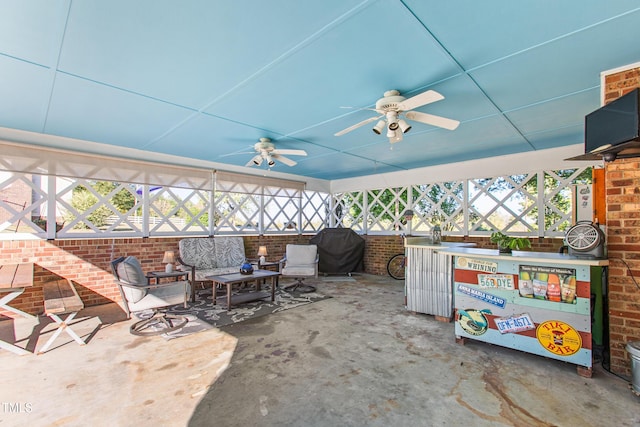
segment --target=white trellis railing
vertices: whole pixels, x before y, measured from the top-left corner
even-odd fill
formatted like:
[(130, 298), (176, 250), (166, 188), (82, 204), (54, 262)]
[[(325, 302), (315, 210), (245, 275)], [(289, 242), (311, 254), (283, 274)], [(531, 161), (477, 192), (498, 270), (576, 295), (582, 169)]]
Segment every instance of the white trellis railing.
[[(509, 176), (494, 177), (329, 194), (254, 182), (223, 182), (219, 189), (207, 189), (198, 180), (198, 188), (142, 185), (127, 183), (11, 172), (0, 172), (0, 239), (18, 239), (29, 235), (50, 238), (61, 238), (101, 236), (145, 236), (239, 234), (315, 233), (326, 227), (348, 227), (362, 234), (393, 234), (409, 232), (416, 235), (427, 234), (438, 224), (446, 235), (485, 235), (497, 230), (517, 235), (540, 236), (562, 236), (571, 224), (571, 189), (574, 184), (590, 184), (590, 168), (559, 171), (541, 171)], [(408, 224), (403, 213), (410, 208), (415, 213)]]

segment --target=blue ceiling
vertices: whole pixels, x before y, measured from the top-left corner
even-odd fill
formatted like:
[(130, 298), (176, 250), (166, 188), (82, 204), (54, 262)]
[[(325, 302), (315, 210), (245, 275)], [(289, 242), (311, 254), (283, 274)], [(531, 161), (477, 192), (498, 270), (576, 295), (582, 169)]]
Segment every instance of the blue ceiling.
[[(5, 0), (0, 3), (0, 126), (243, 167), (251, 158), (252, 145), (261, 137), (270, 137), (280, 149), (306, 149), (308, 157), (291, 157), (299, 162), (293, 168), (277, 162), (273, 170), (321, 179), (340, 179), (583, 143), (584, 116), (600, 106), (600, 72), (640, 62), (640, 5), (637, 0), (586, 1), (582, 0), (456, 0), (326, 0), (314, 2), (291, 0), (181, 0)], [(403, 141), (392, 146), (385, 136), (371, 132), (372, 123), (337, 138), (335, 133), (376, 114), (367, 110), (390, 88), (408, 97), (432, 88), (446, 98), (416, 110), (459, 120), (461, 126), (451, 131), (415, 122)]]

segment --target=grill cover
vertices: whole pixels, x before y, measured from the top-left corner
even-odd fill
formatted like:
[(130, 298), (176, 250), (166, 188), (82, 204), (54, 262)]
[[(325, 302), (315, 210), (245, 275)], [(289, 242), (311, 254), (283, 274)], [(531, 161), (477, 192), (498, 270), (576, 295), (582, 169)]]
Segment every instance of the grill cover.
[(319, 256), (319, 272), (330, 274), (341, 273), (349, 273), (357, 271), (362, 271), (364, 268), (363, 261), (365, 246), (365, 240), (350, 228), (326, 228), (310, 239), (310, 243), (317, 245)]

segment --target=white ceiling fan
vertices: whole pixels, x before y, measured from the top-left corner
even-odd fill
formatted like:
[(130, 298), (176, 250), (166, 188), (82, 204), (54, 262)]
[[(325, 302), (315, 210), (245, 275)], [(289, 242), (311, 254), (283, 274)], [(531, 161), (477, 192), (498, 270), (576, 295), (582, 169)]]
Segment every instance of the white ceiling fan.
[(432, 89), (414, 96), (408, 99), (400, 95), (400, 92), (396, 90), (389, 90), (384, 93), (384, 96), (377, 101), (374, 109), (379, 115), (367, 119), (336, 133), (335, 136), (341, 136), (358, 128), (374, 121), (379, 120), (372, 129), (374, 133), (381, 134), (386, 128), (386, 135), (389, 139), (389, 143), (395, 143), (403, 140), (403, 134), (409, 131), (411, 127), (403, 118), (416, 121), (430, 125), (452, 130), (456, 129), (460, 123), (459, 121), (412, 110), (421, 106), (444, 99), (444, 96)]
[(293, 166), (297, 164), (295, 161), (284, 156), (285, 155), (290, 155), (305, 156), (307, 155), (306, 151), (297, 149), (276, 149), (270, 138), (260, 138), (260, 141), (254, 145), (254, 149), (258, 154), (253, 157), (245, 166), (249, 167), (255, 165), (260, 166), (264, 160), (269, 167), (274, 166), (276, 160), (281, 162), (289, 166)]

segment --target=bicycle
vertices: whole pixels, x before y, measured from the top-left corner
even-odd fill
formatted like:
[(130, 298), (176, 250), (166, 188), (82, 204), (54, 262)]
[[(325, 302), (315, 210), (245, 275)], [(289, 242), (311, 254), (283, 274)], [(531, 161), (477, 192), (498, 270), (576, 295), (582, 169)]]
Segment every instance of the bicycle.
[[(405, 280), (406, 261), (406, 257), (404, 253), (399, 253), (392, 256), (387, 263), (387, 271), (389, 275), (393, 278), (397, 280)], [(404, 243), (405, 236), (403, 233), (401, 236)]]

